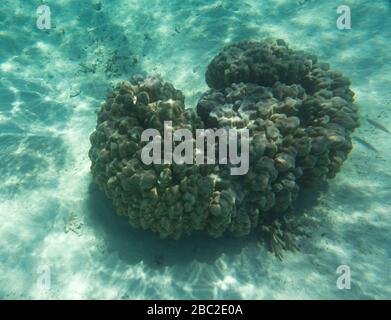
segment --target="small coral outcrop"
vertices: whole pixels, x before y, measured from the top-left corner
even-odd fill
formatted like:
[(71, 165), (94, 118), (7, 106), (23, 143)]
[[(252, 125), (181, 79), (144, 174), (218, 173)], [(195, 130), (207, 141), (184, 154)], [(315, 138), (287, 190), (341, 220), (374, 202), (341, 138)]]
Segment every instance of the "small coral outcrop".
[(163, 137), (164, 121), (172, 121), (173, 129), (186, 128), (192, 130), (203, 127), (199, 118), (193, 111), (184, 109), (184, 96), (170, 84), (156, 77), (133, 77), (130, 82), (123, 82), (110, 94), (99, 110), (97, 127), (90, 137), (92, 146), (89, 153), (92, 164), (91, 169), (94, 180), (112, 201), (119, 215), (127, 216), (132, 226), (157, 232), (163, 237), (169, 236), (177, 239), (183, 234), (190, 234), (196, 230), (205, 230), (214, 237), (218, 237), (231, 225), (235, 207), (234, 194), (230, 187), (222, 184), (214, 173), (218, 168), (212, 165), (160, 164), (145, 165), (141, 160), (141, 149), (146, 143), (141, 141), (141, 134), (146, 129), (155, 128)]
[[(329, 178), (333, 178), (339, 170), (352, 148), (350, 135), (359, 124), (358, 108), (353, 104), (354, 93), (349, 89), (350, 81), (339, 72), (330, 70), (328, 64), (316, 62), (318, 57), (289, 49), (283, 40), (270, 41), (245, 41), (228, 46), (210, 62), (206, 74), (207, 83), (213, 88), (202, 97), (197, 107), (197, 112), (208, 126), (236, 126), (235, 121), (242, 126), (254, 127), (253, 123), (266, 122), (263, 129), (257, 133), (270, 138), (276, 155), (283, 148), (284, 163), (294, 164), (294, 169), (302, 173), (298, 179), (300, 185), (318, 184)], [(227, 116), (235, 120), (228, 121)]]
[[(157, 77), (135, 77), (118, 85), (109, 95), (99, 110), (96, 130), (90, 135), (91, 147), (89, 154), (93, 179), (112, 201), (118, 213), (127, 217), (132, 226), (157, 232), (163, 237), (179, 238), (184, 234), (188, 235), (197, 230), (203, 230), (215, 237), (219, 237), (226, 231), (245, 236), (255, 229), (275, 252), (292, 246), (296, 222), (290, 214), (301, 189), (307, 186), (315, 186), (336, 175), (352, 148), (351, 134), (358, 125), (358, 111), (353, 102), (353, 93), (350, 89), (350, 81), (339, 72), (331, 71), (328, 64), (318, 62), (315, 56), (288, 48), (284, 41), (265, 40), (261, 41), (243, 41), (226, 47), (210, 62), (206, 74), (206, 81), (211, 88), (199, 100), (196, 111), (185, 108), (183, 94), (168, 83)], [(163, 121), (172, 121), (173, 129), (186, 128), (193, 131), (204, 128), (248, 129), (250, 134), (249, 172), (242, 176), (229, 175), (229, 165), (215, 164), (204, 165), (190, 164), (144, 164), (140, 159), (143, 146), (147, 143), (141, 141), (141, 135), (144, 129), (154, 128), (163, 136)]]

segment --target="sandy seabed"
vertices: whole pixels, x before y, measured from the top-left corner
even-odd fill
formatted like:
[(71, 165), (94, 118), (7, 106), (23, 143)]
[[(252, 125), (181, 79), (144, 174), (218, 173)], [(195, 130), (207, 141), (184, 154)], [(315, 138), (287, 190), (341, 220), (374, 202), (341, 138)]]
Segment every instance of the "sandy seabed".
[[(336, 29), (338, 1), (247, 0), (243, 1), (187, 1), (129, 0), (103, 1), (99, 11), (95, 1), (47, 1), (52, 13), (52, 30), (36, 29), (36, 9), (42, 2), (16, 0), (2, 5), (0, 15), (0, 299), (129, 299), (200, 298), (234, 299), (378, 299), (391, 297), (391, 165), (390, 134), (372, 125), (366, 119), (373, 119), (391, 130), (391, 5), (389, 1), (348, 0), (343, 2), (352, 8), (352, 29), (343, 31)], [(265, 37), (283, 38), (294, 48), (309, 50), (351, 79), (361, 114), (361, 127), (353, 134), (376, 149), (371, 149), (356, 138), (353, 150), (338, 176), (329, 182), (317, 197), (305, 196), (299, 203), (318, 225), (312, 232), (312, 237), (301, 242), (299, 252), (286, 252), (282, 261), (259, 245), (253, 236), (237, 239), (228, 235), (216, 240), (199, 233), (180, 241), (163, 240), (150, 232), (130, 229), (126, 220), (116, 217), (110, 202), (91, 184), (88, 137), (95, 125), (97, 109), (110, 85), (135, 73), (159, 74), (185, 93), (187, 107), (194, 107), (199, 97), (207, 88), (204, 77), (207, 64), (226, 44), (244, 39)], [(350, 290), (339, 290), (336, 285), (339, 265), (349, 265), (352, 275)], [(43, 271), (50, 272), (50, 287), (40, 287)]]

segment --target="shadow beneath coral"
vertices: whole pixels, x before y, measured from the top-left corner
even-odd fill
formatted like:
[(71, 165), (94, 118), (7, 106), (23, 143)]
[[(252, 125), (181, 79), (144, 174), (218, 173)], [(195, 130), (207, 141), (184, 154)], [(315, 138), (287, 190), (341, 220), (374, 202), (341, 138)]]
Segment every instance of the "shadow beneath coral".
[(321, 195), (325, 193), (329, 189), (329, 185), (327, 181), (321, 185), (316, 188), (301, 188), (297, 199), (295, 205), (294, 209), (294, 213), (299, 216), (305, 211), (313, 208), (316, 206)]
[(86, 222), (91, 226), (99, 238), (103, 238), (108, 252), (117, 252), (120, 259), (124, 260), (127, 264), (135, 264), (141, 261), (153, 268), (158, 268), (170, 265), (187, 265), (195, 260), (201, 262), (212, 263), (223, 254), (233, 255), (240, 254), (243, 248), (250, 245), (255, 245), (257, 241), (256, 236), (250, 236), (239, 238), (229, 234), (215, 240), (205, 233), (201, 232), (194, 233), (190, 236), (184, 237), (179, 241), (171, 239), (161, 239), (159, 235), (147, 230), (142, 230), (136, 229), (130, 226), (125, 218), (117, 216), (113, 207), (110, 201), (105, 195), (93, 182), (89, 186), (88, 211)]
[[(256, 233), (243, 237), (237, 237), (228, 233), (217, 239), (211, 238), (206, 232), (197, 232), (191, 235), (181, 238), (180, 241), (171, 239), (162, 239), (156, 234), (149, 230), (142, 230), (131, 227), (128, 223), (125, 217), (119, 217), (116, 213), (110, 201), (105, 195), (94, 183), (90, 183), (89, 190), (89, 196), (87, 202), (88, 213), (86, 216), (86, 222), (94, 231), (98, 237), (104, 241), (107, 253), (117, 253), (120, 259), (124, 261), (128, 264), (136, 264), (142, 261), (150, 267), (155, 268), (161, 268), (165, 266), (179, 265), (187, 265), (195, 261), (213, 264), (218, 258), (224, 254), (229, 255), (238, 255), (246, 247), (255, 247), (258, 243), (258, 239)], [(327, 186), (323, 186), (317, 190), (305, 190), (301, 193), (295, 208), (295, 214), (299, 217), (304, 212), (316, 206), (318, 198)]]

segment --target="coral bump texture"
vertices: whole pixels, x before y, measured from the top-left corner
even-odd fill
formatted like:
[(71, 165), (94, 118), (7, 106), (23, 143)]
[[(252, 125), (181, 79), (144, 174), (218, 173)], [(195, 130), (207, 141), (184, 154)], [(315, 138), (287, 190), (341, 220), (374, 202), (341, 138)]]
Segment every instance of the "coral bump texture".
[[(215, 238), (228, 231), (240, 236), (255, 231), (276, 251), (288, 248), (292, 245), (297, 222), (292, 215), (292, 209), (301, 189), (318, 185), (337, 174), (352, 148), (351, 134), (359, 124), (358, 110), (353, 101), (354, 94), (350, 89), (350, 81), (339, 72), (330, 70), (329, 64), (317, 62), (317, 56), (290, 49), (283, 40), (263, 40), (259, 41), (244, 41), (226, 46), (209, 64), (206, 74), (206, 81), (211, 89), (204, 93), (197, 105), (196, 111), (185, 108), (183, 94), (158, 77), (145, 77), (137, 76), (120, 84), (109, 94), (99, 110), (96, 130), (90, 135), (91, 147), (89, 154), (93, 179), (111, 200), (119, 215), (126, 216), (132, 226), (157, 232), (163, 237), (179, 238), (184, 234), (190, 234), (197, 230), (203, 230)], [(141, 135), (144, 129), (153, 128), (162, 134), (164, 121), (172, 121), (173, 128), (186, 128), (192, 131), (202, 128), (248, 129), (250, 133), (249, 172), (241, 177), (228, 174), (230, 165), (144, 164), (139, 157), (145, 142), (141, 142)]]

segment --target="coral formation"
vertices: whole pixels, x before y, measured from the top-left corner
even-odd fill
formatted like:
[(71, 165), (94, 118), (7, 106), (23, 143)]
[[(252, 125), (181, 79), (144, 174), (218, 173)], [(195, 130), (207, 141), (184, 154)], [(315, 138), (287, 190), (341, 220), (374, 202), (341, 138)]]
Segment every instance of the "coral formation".
[[(90, 136), (92, 146), (89, 153), (92, 164), (91, 169), (94, 180), (113, 202), (118, 214), (128, 217), (132, 226), (157, 232), (163, 237), (169, 236), (177, 239), (183, 234), (190, 234), (196, 230), (204, 230), (214, 237), (220, 237), (226, 230), (238, 235), (247, 235), (252, 230), (257, 230), (276, 252), (293, 244), (292, 240), (296, 224), (290, 212), (301, 188), (316, 185), (336, 175), (352, 147), (350, 135), (358, 125), (358, 113), (353, 101), (353, 92), (349, 89), (350, 81), (339, 72), (331, 71), (328, 64), (318, 62), (315, 56), (289, 49), (283, 40), (243, 41), (226, 47), (209, 64), (206, 74), (206, 81), (211, 88), (199, 100), (196, 111), (185, 109), (183, 94), (171, 85), (156, 77), (134, 77), (128, 82), (123, 82), (110, 94), (99, 110), (96, 129)], [(145, 143), (140, 140), (144, 129), (153, 128), (163, 133), (163, 121), (171, 120), (174, 128), (187, 128), (193, 131), (199, 128), (248, 128), (250, 133), (250, 170), (245, 176), (230, 176), (229, 165), (143, 164), (140, 159), (141, 150)]]
[(163, 121), (171, 120), (174, 128), (187, 128), (191, 130), (202, 127), (199, 117), (193, 112), (184, 108), (184, 96), (171, 85), (155, 77), (140, 78), (136, 77), (129, 82), (122, 83), (108, 97), (98, 113), (98, 125), (90, 138), (92, 145), (89, 153), (92, 163), (92, 173), (95, 181), (112, 201), (119, 214), (128, 216), (131, 226), (154, 230), (163, 237), (170, 236), (176, 239), (183, 234), (189, 234), (195, 230), (205, 230), (214, 237), (220, 236), (230, 225), (235, 203), (233, 193), (227, 185), (222, 184), (214, 173), (218, 168), (212, 165), (160, 164), (145, 165), (140, 158), (141, 149), (147, 143), (141, 143), (141, 134), (144, 129), (153, 128), (163, 132)]
[(208, 126), (237, 126), (230, 119), (234, 119), (241, 126), (247, 126), (258, 135), (266, 136), (273, 157), (278, 154), (274, 160), (278, 163), (279, 171), (295, 170), (299, 185), (312, 185), (322, 183), (325, 179), (334, 177), (347, 157), (352, 148), (350, 135), (359, 124), (358, 108), (353, 104), (353, 92), (349, 89), (350, 81), (339, 72), (331, 71), (327, 63), (318, 63), (316, 56), (289, 49), (283, 40), (260, 42), (244, 41), (228, 46), (210, 62), (206, 74), (207, 83), (213, 88), (202, 97), (197, 107), (197, 112)]

